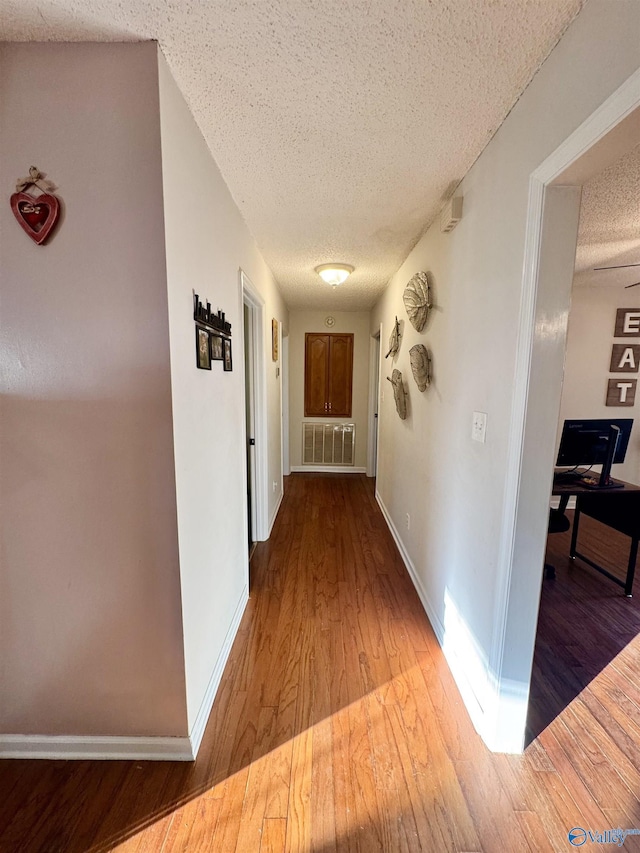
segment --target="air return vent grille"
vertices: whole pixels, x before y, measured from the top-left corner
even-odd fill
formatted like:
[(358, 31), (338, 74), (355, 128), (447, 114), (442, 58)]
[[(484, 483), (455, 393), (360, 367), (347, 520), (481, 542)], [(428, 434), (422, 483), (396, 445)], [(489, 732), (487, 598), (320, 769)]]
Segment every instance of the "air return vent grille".
[(331, 424), (306, 422), (302, 424), (303, 432), (303, 465), (354, 465), (355, 453), (355, 424)]

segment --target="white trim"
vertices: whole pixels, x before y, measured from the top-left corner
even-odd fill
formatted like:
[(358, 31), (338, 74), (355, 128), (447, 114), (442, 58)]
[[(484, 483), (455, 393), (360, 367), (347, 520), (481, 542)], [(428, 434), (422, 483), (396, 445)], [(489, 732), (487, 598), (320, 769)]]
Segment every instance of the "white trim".
[(381, 419), (380, 415), (381, 409), (381, 388), (382, 366), (382, 339), (383, 323), (380, 321), (378, 334), (379, 340), (379, 353), (378, 376), (378, 386), (377, 390), (378, 400), (377, 399), (378, 407), (377, 430), (375, 465), (375, 477), (378, 478), (380, 469), (380, 454), (381, 442), (380, 438), (381, 424)]
[[(492, 749), (514, 752), (513, 731), (506, 736), (500, 725), (513, 711), (513, 701), (523, 704), (526, 712), (527, 690), (506, 680), (503, 674), (503, 661), (506, 645), (510, 590), (515, 559), (516, 530), (519, 519), (521, 496), (529, 483), (523, 481), (523, 452), (527, 421), (536, 418), (528, 405), (534, 338), (538, 284), (539, 262), (542, 245), (543, 208), (545, 189), (614, 127), (640, 106), (640, 69), (635, 72), (562, 143), (530, 176), (521, 303), (513, 392), (514, 401), (509, 431), (508, 456), (502, 519), (498, 571), (498, 591), (494, 616), (494, 629), (489, 667), (496, 684), (491, 690), (496, 704), (487, 710), (488, 724), (485, 728), (485, 740)], [(538, 471), (535, 476), (548, 477), (550, 472)], [(521, 708), (522, 728), (524, 737), (524, 719)], [(510, 743), (502, 744), (504, 738)]]
[[(266, 399), (265, 321), (264, 301), (244, 272), (240, 269), (240, 279), (242, 303), (251, 307), (253, 341), (252, 352), (254, 389), (255, 472), (255, 488), (252, 493), (252, 498), (255, 504), (255, 530), (253, 531), (256, 541), (265, 541), (268, 537), (268, 462), (267, 441), (268, 437)], [(242, 346), (244, 352), (244, 325), (243, 323)]]
[(205, 730), (230, 652), (248, 601), (248, 589), (246, 585), (242, 592), (210, 679), (189, 737), (194, 761), (197, 756)]
[(576, 129), (533, 173), (533, 177), (542, 183), (549, 184), (557, 178), (568, 168), (636, 109), (640, 106), (640, 67)]
[(516, 368), (512, 393), (513, 404), (509, 430), (508, 451), (497, 574), (496, 597), (489, 668), (494, 675), (494, 706), (486, 712), (497, 721), (499, 714), (499, 688), (506, 638), (509, 597), (515, 554), (515, 542), (521, 484), (521, 474), (533, 344), (540, 247), (542, 232), (542, 214), (544, 195), (544, 185), (532, 176), (530, 180), (524, 259), (523, 283), (516, 357)]
[(377, 414), (380, 406), (375, 404), (379, 397), (380, 355), (380, 343), (381, 339), (379, 330), (378, 334), (370, 336), (369, 371), (368, 421), (367, 452), (367, 464), (366, 473), (368, 477), (375, 477), (377, 470), (377, 442), (375, 442)]
[[(567, 506), (567, 510), (574, 510), (576, 506), (576, 500), (575, 495), (569, 498)], [(550, 503), (550, 507), (554, 509), (558, 509), (559, 507), (560, 497), (552, 497)]]
[(290, 408), (289, 403), (289, 336), (282, 335), (281, 340), (281, 396), (282, 418), (282, 460), (283, 476), (287, 476), (290, 472), (290, 446), (289, 413)]
[(278, 500), (271, 517), (269, 525), (268, 534), (268, 538), (270, 537), (276, 519), (284, 496), (282, 489), (279, 495)]
[(352, 474), (366, 473), (367, 471), (366, 467), (343, 466), (339, 465), (327, 466), (321, 466), (304, 465), (300, 466), (291, 466), (291, 473), (329, 473)]
[(475, 673), (475, 680), (479, 685), (486, 681), (486, 664), (478, 654), (475, 644), (471, 642), (464, 642), (464, 648), (456, 648), (450, 642), (446, 642), (445, 626), (437, 615), (423, 586), (420, 578), (379, 492), (376, 490), (375, 497), (405, 565), (448, 664), (467, 710), (474, 726), (480, 735), (484, 737), (485, 714), (469, 675), (470, 671)]
[(0, 735), (0, 759), (98, 760), (193, 761), (195, 757), (189, 737), (141, 737), (38, 735)]

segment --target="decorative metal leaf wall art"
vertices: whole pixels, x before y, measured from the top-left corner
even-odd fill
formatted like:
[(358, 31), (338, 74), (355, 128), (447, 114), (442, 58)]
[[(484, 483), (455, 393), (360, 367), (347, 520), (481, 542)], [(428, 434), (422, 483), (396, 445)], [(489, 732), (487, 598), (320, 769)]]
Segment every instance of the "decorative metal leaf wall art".
[(393, 387), (396, 409), (398, 414), (401, 419), (406, 419), (407, 413), (407, 396), (402, 377), (402, 373), (398, 370), (394, 368), (391, 378), (387, 377), (388, 381), (390, 381)]
[(403, 300), (410, 322), (418, 332), (422, 331), (428, 318), (429, 310), (432, 308), (429, 278), (430, 273), (424, 272), (418, 272), (411, 278), (404, 291)]
[(396, 315), (394, 326), (389, 341), (389, 349), (385, 357), (387, 358), (391, 355), (393, 359), (398, 352), (400, 344), (400, 328), (398, 319)]
[(431, 383), (432, 370), (431, 363), (431, 357), (426, 347), (422, 344), (416, 344), (410, 350), (410, 362), (413, 376), (420, 391), (424, 391)]

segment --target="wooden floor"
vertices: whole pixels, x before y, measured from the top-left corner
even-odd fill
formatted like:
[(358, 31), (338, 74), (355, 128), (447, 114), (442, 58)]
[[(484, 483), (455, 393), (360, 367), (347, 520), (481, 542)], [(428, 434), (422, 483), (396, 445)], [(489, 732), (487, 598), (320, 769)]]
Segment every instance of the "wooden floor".
[[(362, 476), (298, 475), (288, 478), (284, 502), (270, 542), (258, 545), (253, 558), (251, 599), (229, 661), (196, 764), (125, 762), (0, 762), (0, 850), (4, 853), (84, 853), (88, 851), (253, 853), (373, 851), (482, 851), (504, 853), (571, 850), (567, 832), (576, 826), (595, 831), (640, 828), (640, 607), (607, 580), (577, 565), (568, 568), (566, 535), (555, 535), (550, 542), (558, 579), (544, 582), (530, 715), (531, 741), (523, 756), (493, 755), (486, 749), (472, 727), (438, 645), (373, 498), (372, 483)], [(622, 850), (640, 850), (640, 836), (627, 838)], [(615, 560), (620, 543), (608, 552)]]

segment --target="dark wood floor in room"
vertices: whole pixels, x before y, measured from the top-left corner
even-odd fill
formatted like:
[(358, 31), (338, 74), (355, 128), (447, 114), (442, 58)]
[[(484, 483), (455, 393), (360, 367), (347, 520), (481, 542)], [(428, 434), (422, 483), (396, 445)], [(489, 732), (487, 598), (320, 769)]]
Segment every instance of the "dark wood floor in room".
[[(576, 825), (593, 830), (640, 828), (640, 642), (640, 599), (627, 601), (616, 586), (587, 569), (569, 565), (567, 535), (555, 535), (549, 544), (558, 579), (544, 582), (530, 715), (531, 741), (522, 757), (490, 754), (472, 727), (438, 645), (375, 502), (371, 482), (358, 475), (294, 475), (287, 480), (285, 499), (270, 542), (258, 545), (253, 558), (251, 599), (223, 678), (197, 763), (0, 761), (0, 850), (4, 853), (82, 853), (89, 851), (242, 853), (446, 851), (501, 853), (571, 850), (567, 832)], [(605, 548), (584, 521), (589, 543), (624, 564), (623, 540)], [(639, 838), (628, 837), (623, 850), (640, 850)]]

